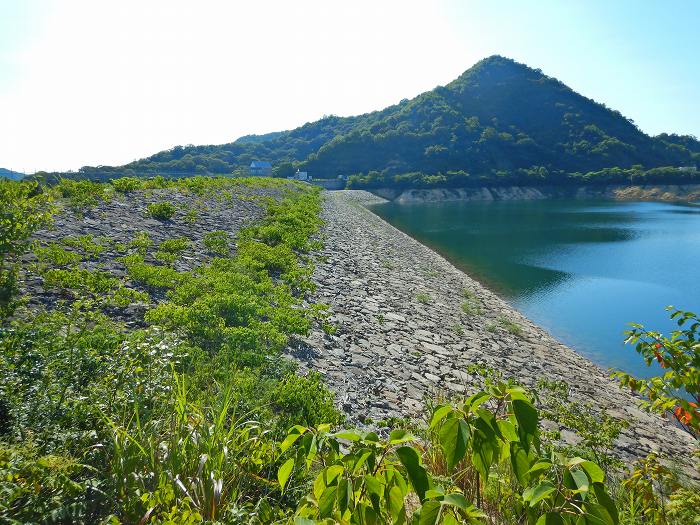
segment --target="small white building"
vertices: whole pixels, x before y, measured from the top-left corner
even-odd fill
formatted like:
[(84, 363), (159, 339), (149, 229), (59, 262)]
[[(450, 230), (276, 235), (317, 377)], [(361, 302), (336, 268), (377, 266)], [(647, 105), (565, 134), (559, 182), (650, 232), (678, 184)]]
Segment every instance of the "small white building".
[(302, 172), (297, 169), (296, 173), (293, 175), (288, 177), (289, 180), (293, 180), (306, 181), (308, 182), (312, 180), (312, 177), (308, 175), (307, 171)]

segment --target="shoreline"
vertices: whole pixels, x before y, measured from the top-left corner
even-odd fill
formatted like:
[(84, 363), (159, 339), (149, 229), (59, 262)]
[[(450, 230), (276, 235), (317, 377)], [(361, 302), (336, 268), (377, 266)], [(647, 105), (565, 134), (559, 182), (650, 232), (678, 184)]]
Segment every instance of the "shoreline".
[(528, 200), (539, 200), (569, 198), (578, 199), (607, 199), (623, 201), (631, 200), (687, 203), (700, 202), (700, 184), (685, 184), (665, 185), (661, 184), (629, 185), (613, 184), (609, 185), (563, 186), (485, 186), (469, 188), (400, 189), (390, 188), (377, 188), (368, 191), (382, 199), (401, 203), (422, 202), (471, 201)]
[[(299, 362), (301, 370), (320, 371), (352, 425), (372, 426), (391, 418), (422, 417), (424, 399), (437, 395), (464, 396), (479, 385), (480, 378), (469, 370), (471, 365), (493, 368), (531, 388), (542, 378), (566, 381), (570, 387), (570, 400), (593, 405), (594, 409), (631, 422), (630, 427), (622, 431), (613, 453), (628, 464), (654, 450), (673, 458), (691, 457), (693, 438), (660, 417), (637, 409), (637, 397), (623, 390), (601, 368), (556, 339), (512, 307), (507, 302), (434, 251), (375, 215), (367, 206), (385, 200), (361, 189), (325, 193), (323, 215), (325, 244), (313, 276), (317, 289), (314, 300), (329, 305), (330, 322), (338, 329), (332, 336), (318, 328), (290, 348), (288, 354)], [(560, 430), (565, 443), (574, 444), (578, 437), (569, 430), (546, 421), (548, 429)], [(466, 289), (479, 313), (466, 314), (462, 308)]]

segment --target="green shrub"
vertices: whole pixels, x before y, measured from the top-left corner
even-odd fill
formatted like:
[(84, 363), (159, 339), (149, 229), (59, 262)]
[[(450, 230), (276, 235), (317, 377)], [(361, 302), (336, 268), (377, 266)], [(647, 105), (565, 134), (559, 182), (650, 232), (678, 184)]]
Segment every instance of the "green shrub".
[(100, 201), (105, 201), (109, 199), (105, 184), (98, 183), (83, 179), (77, 180), (63, 178), (55, 185), (54, 190), (61, 197), (66, 199), (71, 207), (77, 210), (95, 207)]
[(316, 372), (309, 372), (307, 376), (301, 376), (294, 374), (287, 375), (272, 393), (273, 406), (279, 413), (283, 414), (280, 424), (285, 429), (292, 425), (297, 424), (308, 426), (316, 426), (322, 423), (329, 423), (334, 426), (342, 422), (344, 418), (334, 405), (334, 396), (325, 385), (320, 374)]
[(136, 254), (123, 257), (122, 260), (130, 278), (136, 282), (151, 288), (173, 288), (187, 278), (187, 275), (168, 267), (152, 265), (144, 262), (143, 256)]
[(169, 220), (173, 217), (177, 210), (176, 206), (170, 202), (166, 201), (162, 201), (158, 202), (152, 203), (147, 206), (147, 214), (152, 217), (159, 220)]
[(174, 239), (169, 239), (162, 241), (158, 247), (159, 251), (170, 253), (179, 253), (188, 249), (191, 245), (190, 240), (184, 237), (180, 238)]
[(121, 193), (129, 193), (137, 190), (142, 188), (143, 184), (142, 180), (134, 177), (121, 177), (121, 178), (109, 180), (111, 184), (115, 190)]
[(104, 238), (98, 240), (92, 234), (88, 234), (75, 237), (66, 237), (62, 239), (62, 243), (66, 246), (78, 248), (89, 258), (98, 258), (104, 250), (104, 246), (103, 244)]
[(109, 272), (94, 270), (90, 270), (79, 268), (72, 269), (49, 269), (43, 274), (44, 280), (44, 286), (47, 288), (56, 288), (64, 290), (75, 290), (90, 294), (105, 294), (123, 286), (120, 280), (111, 276)]
[(138, 254), (145, 256), (149, 248), (154, 244), (148, 233), (143, 231), (141, 231), (136, 233), (133, 239), (129, 242), (128, 247), (135, 249)]
[(222, 230), (215, 230), (217, 231), (208, 232), (204, 235), (203, 240), (204, 246), (211, 252), (220, 255), (227, 255), (230, 251), (230, 237), (228, 233)]
[(665, 370), (665, 374), (645, 379), (640, 379), (619, 371), (613, 375), (620, 379), (622, 385), (642, 394), (646, 399), (641, 405), (651, 411), (669, 415), (677, 420), (680, 425), (697, 440), (700, 440), (700, 343), (700, 317), (694, 313), (668, 307), (671, 319), (676, 320), (679, 329), (671, 333), (669, 338), (658, 332), (646, 330), (641, 324), (632, 324), (632, 330), (627, 331), (626, 344), (635, 344), (635, 349), (643, 358), (647, 366), (657, 363)]
[[(553, 454), (541, 447), (539, 440), (538, 412), (525, 390), (509, 383), (498, 383), (458, 403), (438, 405), (431, 415), (427, 443), (405, 430), (395, 429), (383, 440), (374, 432), (342, 431), (332, 433), (329, 425), (319, 425), (315, 428), (298, 425), (292, 427), (280, 447), (283, 454), (294, 447), (278, 470), (278, 481), (282, 490), (293, 491), (310, 486), (308, 497), (300, 497), (295, 515), (297, 524), (309, 520), (325, 520), (329, 523), (404, 523), (433, 524), (483, 523), (491, 516), (500, 518), (498, 523), (595, 523), (613, 525), (618, 524), (618, 511), (606, 488), (606, 474), (592, 461)], [(316, 476), (312, 484), (305, 481), (307, 475)]]
[(41, 190), (37, 183), (10, 181), (0, 177), (0, 208), (2, 212), (0, 223), (0, 319), (12, 312), (16, 306), (15, 299), (18, 289), (16, 282), (18, 258), (31, 247), (31, 235), (37, 230), (50, 224), (54, 209), (49, 195)]
[(38, 247), (33, 250), (41, 264), (50, 264), (54, 266), (70, 266), (76, 264), (82, 260), (81, 256), (74, 252), (69, 251), (61, 247), (56, 243), (51, 243), (44, 247)]

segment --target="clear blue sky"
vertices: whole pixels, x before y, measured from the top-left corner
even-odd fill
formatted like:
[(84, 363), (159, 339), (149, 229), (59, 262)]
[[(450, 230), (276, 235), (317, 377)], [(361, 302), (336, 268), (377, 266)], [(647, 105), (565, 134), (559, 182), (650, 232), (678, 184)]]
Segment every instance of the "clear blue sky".
[(40, 169), (76, 169), (82, 165), (120, 164), (178, 144), (227, 143), (240, 135), (292, 128), (327, 114), (350, 115), (374, 110), (448, 82), (483, 57), (499, 53), (543, 70), (581, 93), (622, 112), (650, 135), (666, 131), (700, 136), (700, 1), (601, 0), (574, 1), (376, 1), (332, 2), (316, 0), (251, 2), (155, 0), (144, 1), (42, 0), (0, 0), (0, 166), (29, 172)]

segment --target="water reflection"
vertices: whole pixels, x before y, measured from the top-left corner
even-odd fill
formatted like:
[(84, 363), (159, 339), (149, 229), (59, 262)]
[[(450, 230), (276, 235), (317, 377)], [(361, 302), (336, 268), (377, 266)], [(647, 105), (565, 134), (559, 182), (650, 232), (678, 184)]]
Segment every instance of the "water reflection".
[(692, 310), (700, 308), (700, 281), (692, 274), (700, 257), (700, 207), (674, 204), (642, 202), (580, 201), (544, 201), (423, 203), (406, 205), (391, 203), (375, 206), (375, 211), (394, 225), (435, 249), (468, 273), (505, 297), (532, 319), (546, 327), (558, 337), (603, 366), (612, 366), (642, 375), (648, 372), (634, 352), (621, 344), (628, 321), (641, 322), (662, 330), (672, 329), (663, 308), (669, 304)]

